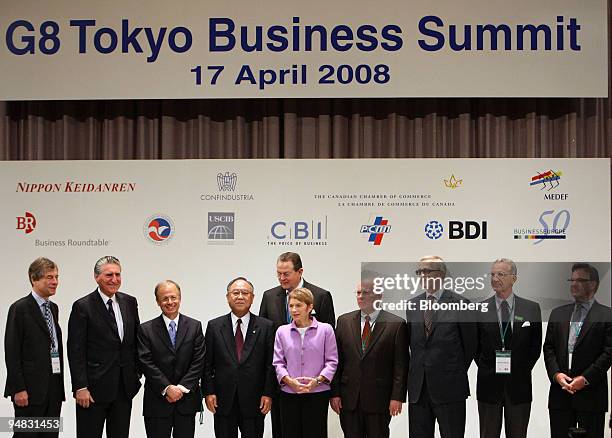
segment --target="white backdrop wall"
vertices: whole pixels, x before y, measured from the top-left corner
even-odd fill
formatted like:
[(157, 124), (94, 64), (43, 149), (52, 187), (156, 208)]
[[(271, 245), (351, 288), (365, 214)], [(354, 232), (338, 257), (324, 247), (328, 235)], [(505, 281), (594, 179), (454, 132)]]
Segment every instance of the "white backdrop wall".
[[(284, 251), (296, 251), (302, 255), (307, 280), (332, 291), (337, 315), (355, 309), (353, 288), (359, 277), (361, 262), (415, 261), (425, 254), (437, 254), (449, 261), (489, 261), (506, 256), (520, 262), (610, 262), (610, 163), (608, 159), (532, 159), (414, 160), (274, 160), (15, 162), (0, 163), (0, 198), (4, 202), (0, 220), (5, 231), (0, 259), (3, 271), (5, 308), (0, 317), (3, 334), (9, 304), (30, 292), (27, 271), (30, 261), (39, 256), (49, 257), (60, 266), (60, 285), (54, 300), (60, 307), (60, 322), (66, 339), (67, 323), (72, 302), (95, 289), (92, 270), (95, 260), (110, 253), (122, 260), (124, 291), (138, 298), (141, 322), (159, 316), (153, 293), (154, 284), (168, 277), (183, 287), (182, 312), (204, 322), (229, 311), (224, 295), (227, 281), (242, 274), (254, 282), (256, 296), (253, 310), (257, 312), (263, 291), (276, 285), (275, 258)], [(487, 238), (450, 240), (446, 233), (434, 241), (424, 234), (425, 224), (431, 220), (487, 222)], [(534, 369), (535, 388), (529, 436), (548, 435), (547, 399), (548, 382), (541, 359)], [(565, 239), (537, 241), (513, 236), (529, 228), (542, 228), (541, 219), (550, 227), (557, 217), (557, 228), (564, 228)], [(372, 222), (377, 215), (386, 218), (392, 230), (383, 236), (381, 245), (373, 245), (359, 229)], [(144, 437), (142, 390), (133, 402), (131, 436)], [(170, 222), (171, 236), (156, 244), (148, 236), (150, 222), (158, 217)], [(232, 230), (231, 222), (209, 234), (209, 219), (214, 212), (234, 214), (234, 237), (224, 240)], [(71, 397), (63, 406), (64, 436), (75, 436), (75, 403)], [(478, 426), (475, 396), (468, 398), (467, 438), (477, 436)], [(407, 409), (391, 423), (393, 437), (407, 437)], [(552, 169), (560, 178), (552, 184), (530, 186), (533, 176)], [(537, 297), (535, 278), (523, 283), (519, 274), (516, 293)], [(206, 413), (204, 426), (197, 426), (197, 437), (213, 437), (212, 416)], [(337, 416), (330, 410), (330, 437), (342, 436)], [(307, 223), (308, 238), (296, 239), (294, 223)], [(12, 406), (7, 399), (0, 400), (0, 416), (12, 416)], [(602, 301), (609, 303), (609, 270), (600, 293)], [(471, 393), (475, 395), (475, 365), (470, 370)], [(0, 380), (4, 384), (7, 369), (0, 367)], [(28, 212), (37, 223), (23, 219)], [(218, 174), (230, 177), (220, 184)], [(64, 384), (69, 391), (69, 374)], [(265, 435), (271, 436), (269, 423)]]

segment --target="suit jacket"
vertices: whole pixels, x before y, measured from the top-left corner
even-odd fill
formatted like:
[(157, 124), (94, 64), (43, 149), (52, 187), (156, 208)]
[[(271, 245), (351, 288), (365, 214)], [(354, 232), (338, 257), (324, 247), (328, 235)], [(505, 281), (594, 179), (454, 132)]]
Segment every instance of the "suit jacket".
[[(138, 351), (140, 367), (146, 378), (143, 407), (143, 417), (171, 417), (175, 408), (183, 415), (195, 414), (201, 408), (201, 397), (199, 381), (201, 377), (204, 363), (204, 338), (201, 323), (185, 315), (180, 314), (175, 344), (173, 348), (164, 319), (160, 316), (141, 325), (138, 334)], [(167, 385), (180, 385), (189, 390), (177, 403), (169, 403), (162, 394)]]
[[(462, 401), (466, 399), (470, 394), (467, 372), (477, 349), (477, 326), (473, 312), (465, 311), (441, 310), (435, 312), (433, 321), (432, 332), (428, 339), (425, 334), (424, 323), (424, 311), (420, 310), (420, 301), (426, 301), (426, 294), (424, 293), (410, 301), (416, 303), (416, 310), (407, 310), (408, 333), (407, 340), (410, 350), (410, 359), (408, 379), (408, 394), (410, 403), (416, 403), (419, 399), (425, 379), (431, 401), (436, 404)], [(444, 290), (438, 303), (457, 303), (470, 301), (453, 291)]]
[(339, 364), (332, 383), (332, 396), (341, 396), (343, 409), (352, 411), (360, 407), (363, 412), (380, 414), (388, 412), (390, 399), (405, 402), (406, 398), (406, 383), (408, 367), (407, 325), (403, 319), (383, 310), (377, 316), (366, 351), (362, 351), (360, 310), (339, 316), (336, 332), (339, 360)]
[[(275, 330), (282, 325), (287, 324), (286, 291), (280, 285), (264, 292), (259, 312), (259, 316), (269, 319), (274, 323)], [(308, 289), (312, 292), (314, 299), (314, 310), (313, 314), (319, 322), (324, 322), (329, 324), (335, 328), (335, 316), (332, 296), (330, 292), (319, 287), (309, 283), (304, 280), (303, 287)]]
[[(7, 376), (4, 397), (12, 397), (17, 393), (24, 390), (28, 392), (29, 403), (34, 405), (43, 403), (46, 397), (50, 379), (52, 375), (50, 352), (51, 348), (51, 339), (47, 324), (38, 304), (32, 295), (28, 294), (11, 305), (8, 312), (5, 335), (5, 359), (7, 370)], [(56, 331), (60, 361), (62, 383), (64, 374), (62, 334), (59, 324), (58, 309), (57, 304), (50, 302), (50, 307)], [(62, 400), (65, 400), (64, 389), (62, 384)]]
[(76, 301), (73, 305), (69, 320), (67, 346), (73, 393), (79, 389), (87, 387), (96, 402), (110, 402), (116, 400), (121, 377), (127, 395), (130, 399), (134, 397), (140, 388), (140, 377), (137, 365), (137, 349), (136, 345), (137, 331), (140, 324), (136, 298), (121, 292), (115, 293), (123, 321), (124, 337), (121, 341), (112, 319), (97, 290)]
[(495, 373), (495, 351), (502, 349), (500, 326), (497, 313), (495, 295), (483, 302), (487, 304), (487, 312), (478, 312), (478, 324), (479, 344), (475, 359), (478, 366), (477, 391), (477, 400), (489, 403), (498, 403), (504, 399), (504, 389), (507, 389), (511, 401), (515, 404), (532, 402), (532, 385), (531, 372), (541, 353), (542, 339), (542, 328), (540, 307), (538, 303), (514, 295), (514, 319), (511, 343), (504, 347), (511, 352), (511, 371), (509, 375)]
[[(607, 372), (612, 363), (612, 309), (595, 301), (585, 319), (575, 345), (571, 369), (569, 365), (568, 345), (569, 329), (569, 322), (574, 309), (574, 303), (556, 308), (552, 311), (548, 325), (543, 350), (547, 372), (551, 381), (548, 405), (549, 409), (572, 410), (594, 412), (605, 412), (608, 408)], [(554, 375), (560, 371), (571, 377), (584, 376), (589, 383), (586, 387), (572, 395), (562, 390), (560, 386), (554, 379)]]
[(205, 340), (206, 349), (203, 382), (204, 391), (205, 395), (215, 394), (217, 398), (217, 414), (224, 416), (229, 415), (234, 404), (234, 397), (238, 397), (241, 413), (245, 417), (255, 417), (261, 414), (259, 406), (261, 397), (266, 396), (272, 397), (275, 389), (274, 371), (272, 365), (274, 338), (275, 332), (272, 322), (266, 319), (250, 313), (250, 318), (240, 362), (237, 358), (235, 346), (235, 341), (230, 314), (225, 315), (209, 321), (206, 331)]

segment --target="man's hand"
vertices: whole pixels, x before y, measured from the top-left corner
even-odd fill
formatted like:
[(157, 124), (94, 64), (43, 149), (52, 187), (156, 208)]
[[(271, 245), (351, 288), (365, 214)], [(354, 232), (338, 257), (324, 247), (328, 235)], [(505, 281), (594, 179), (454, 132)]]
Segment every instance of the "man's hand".
[(217, 413), (216, 412), (217, 404), (217, 399), (215, 394), (210, 394), (212, 395), (207, 395), (205, 398), (205, 402), (207, 409), (213, 414)]
[(89, 408), (90, 404), (96, 403), (95, 402), (87, 388), (82, 388), (84, 389), (79, 389), (75, 394), (76, 403), (83, 408)]
[(574, 394), (576, 390), (572, 388), (571, 384), (573, 380), (572, 378), (563, 373), (560, 372), (555, 375), (555, 379), (557, 382), (562, 388), (564, 390), (570, 393), (570, 394)]
[(272, 397), (262, 396), (260, 400), (260, 411), (261, 411), (263, 415), (265, 415), (271, 410), (272, 402)]
[(402, 402), (400, 401), (395, 400), (391, 400), (389, 406), (389, 411), (391, 416), (395, 416), (401, 414), (402, 410)]
[(171, 403), (175, 403), (180, 400), (183, 396), (183, 392), (176, 386), (174, 385), (170, 385), (166, 390), (166, 400)]
[(569, 386), (573, 393), (583, 389), (586, 385), (586, 379), (582, 376), (576, 376), (572, 381)]
[(25, 390), (18, 392), (13, 396), (13, 400), (15, 404), (19, 407), (27, 407), (28, 405), (28, 394), (26, 390)]
[(340, 415), (341, 409), (342, 409), (342, 405), (341, 398), (339, 397), (333, 397), (331, 398), (330, 399), (330, 406), (335, 413), (339, 415)]

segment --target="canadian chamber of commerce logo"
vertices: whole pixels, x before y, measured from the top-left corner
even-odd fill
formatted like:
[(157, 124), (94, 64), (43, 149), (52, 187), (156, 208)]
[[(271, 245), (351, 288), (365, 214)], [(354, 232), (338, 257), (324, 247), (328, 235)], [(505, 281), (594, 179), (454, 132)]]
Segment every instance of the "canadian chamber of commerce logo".
[(251, 193), (236, 193), (238, 178), (238, 174), (235, 172), (226, 171), (217, 173), (216, 177), (218, 192), (216, 193), (205, 193), (200, 195), (200, 199), (203, 201), (251, 201), (255, 199), (254, 195)]
[(561, 170), (553, 170), (551, 169), (544, 172), (539, 172), (535, 175), (531, 177), (530, 186), (533, 187), (538, 187), (542, 191), (544, 191), (544, 200), (568, 200), (568, 193), (548, 193), (552, 190), (557, 189), (560, 185), (561, 176), (563, 174)]
[(33, 232), (37, 224), (35, 216), (31, 213), (26, 211), (24, 216), (16, 216), (17, 222), (16, 230), (23, 230), (25, 234), (29, 234)]
[(328, 233), (328, 218), (325, 216), (321, 218), (317, 218), (294, 220), (290, 220), (284, 219), (275, 221), (270, 228), (270, 234), (268, 237), (268, 246), (289, 245), (298, 245), (323, 246), (327, 245)]
[(457, 188), (462, 186), (463, 182), (463, 180), (461, 179), (457, 179), (453, 173), (449, 179), (444, 179), (444, 183), (445, 187), (452, 189), (457, 189)]
[(157, 214), (150, 217), (145, 221), (144, 230), (145, 235), (149, 241), (158, 244), (166, 244), (174, 235), (175, 227), (172, 220), (168, 216)]
[(222, 244), (233, 243), (235, 236), (235, 212), (208, 212), (208, 220), (207, 235), (209, 244)]
[(373, 223), (368, 225), (361, 225), (360, 230), (361, 235), (367, 237), (368, 242), (372, 242), (374, 246), (381, 246), (384, 235), (391, 232), (391, 226), (388, 219), (384, 219), (383, 216), (376, 215), (373, 220)]
[(448, 221), (446, 228), (440, 221), (432, 220), (425, 224), (424, 231), (426, 237), (432, 240), (436, 240), (441, 238), (447, 230), (449, 240), (466, 239), (466, 240), (483, 239), (487, 239), (488, 228), (487, 227), (487, 221), (456, 221), (458, 220)]
[(553, 210), (547, 210), (542, 212), (538, 218), (539, 226), (527, 228), (514, 228), (514, 240), (527, 240), (532, 241), (534, 245), (542, 243), (545, 240), (565, 240), (567, 237), (567, 230), (571, 221), (571, 215), (569, 210), (564, 209), (559, 211)]

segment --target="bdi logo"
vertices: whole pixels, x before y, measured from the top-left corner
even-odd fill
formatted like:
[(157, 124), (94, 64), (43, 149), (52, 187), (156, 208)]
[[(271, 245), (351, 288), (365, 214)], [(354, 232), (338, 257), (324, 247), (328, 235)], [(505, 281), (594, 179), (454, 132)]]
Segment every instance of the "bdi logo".
[(30, 233), (36, 228), (36, 220), (33, 214), (29, 212), (25, 212), (25, 215), (23, 216), (16, 217), (17, 221), (17, 225), (16, 230), (24, 230), (26, 235)]
[[(471, 240), (480, 238), (481, 239), (487, 239), (487, 221), (478, 222), (476, 221), (448, 221), (448, 239), (451, 240), (464, 239)], [(430, 239), (434, 240), (440, 238), (444, 232), (444, 226), (438, 221), (433, 220), (427, 223), (425, 227), (425, 235)]]

